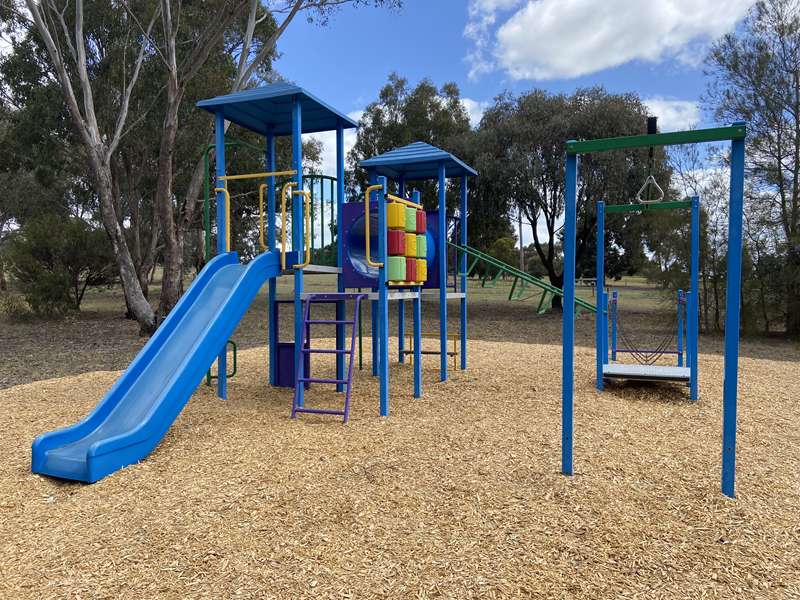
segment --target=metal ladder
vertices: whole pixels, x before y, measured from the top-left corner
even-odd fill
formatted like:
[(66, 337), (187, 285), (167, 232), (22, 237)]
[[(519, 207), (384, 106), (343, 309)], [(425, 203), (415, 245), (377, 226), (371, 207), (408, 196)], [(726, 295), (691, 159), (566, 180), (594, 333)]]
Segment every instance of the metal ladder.
[[(346, 375), (345, 379), (330, 378), (300, 377), (301, 368), (297, 368), (295, 378), (295, 391), (293, 402), (291, 418), (296, 418), (297, 413), (325, 414), (343, 416), (343, 422), (347, 422), (349, 417), (350, 399), (351, 393), (355, 344), (361, 301), (369, 296), (363, 293), (316, 293), (307, 295), (304, 299), (305, 304), (304, 309), (303, 325), (300, 343), (302, 354), (322, 354), (349, 355), (349, 362), (346, 366)], [(308, 408), (298, 405), (299, 391), (306, 383), (341, 384), (345, 385), (345, 401), (343, 410)], [(350, 349), (326, 349), (312, 348), (309, 340), (306, 348), (306, 330), (310, 338), (310, 326), (315, 324), (340, 325), (351, 325)], [(348, 300), (355, 300), (353, 318), (341, 320), (333, 319), (311, 319), (310, 313), (311, 303), (336, 303)]]

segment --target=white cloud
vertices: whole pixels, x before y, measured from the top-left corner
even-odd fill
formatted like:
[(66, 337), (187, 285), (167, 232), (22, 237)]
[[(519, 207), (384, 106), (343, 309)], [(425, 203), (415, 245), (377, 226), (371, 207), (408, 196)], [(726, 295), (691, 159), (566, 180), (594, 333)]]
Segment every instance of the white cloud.
[(643, 101), (650, 111), (652, 115), (659, 117), (659, 129), (662, 131), (671, 131), (691, 129), (697, 125), (700, 120), (700, 109), (698, 103), (695, 101), (668, 99), (660, 97), (654, 97)]
[[(504, 69), (513, 79), (537, 79), (574, 78), (637, 60), (657, 62), (670, 57), (685, 61), (696, 61), (703, 53), (705, 43), (731, 30), (756, 0), (727, 0), (724, 5), (706, 0), (660, 0), (654, 3), (635, 0), (525, 0), (522, 6), (513, 0), (471, 0), (469, 18), (464, 34), (474, 45), (466, 57), (471, 66), (470, 75), (474, 77), (498, 67)], [(496, 26), (501, 11), (517, 8), (504, 22)]]
[[(321, 174), (336, 177), (336, 135), (335, 131), (331, 131), (317, 134), (308, 134), (307, 137), (321, 141), (323, 145), (321, 154), (322, 160)], [(345, 157), (355, 143), (356, 139), (356, 129), (344, 129), (344, 147)], [(359, 110), (348, 113), (348, 117), (358, 122), (363, 113), (363, 110)]]
[(462, 98), (461, 100), (462, 104), (469, 115), (470, 125), (474, 128), (478, 126), (483, 115), (483, 114), (490, 105), (490, 103), (486, 101), (478, 101), (468, 98)]

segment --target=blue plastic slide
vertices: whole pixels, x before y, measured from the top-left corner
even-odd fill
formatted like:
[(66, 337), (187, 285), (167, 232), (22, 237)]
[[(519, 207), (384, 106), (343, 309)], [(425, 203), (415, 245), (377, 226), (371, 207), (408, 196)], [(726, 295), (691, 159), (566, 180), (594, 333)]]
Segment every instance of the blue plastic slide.
[(123, 467), (144, 459), (159, 443), (227, 342), (265, 281), (280, 274), (280, 253), (263, 253), (246, 265), (239, 263), (236, 253), (219, 254), (209, 262), (124, 373), (90, 414), (76, 425), (37, 436), (32, 445), (32, 472), (61, 478), (89, 482), (94, 482)]

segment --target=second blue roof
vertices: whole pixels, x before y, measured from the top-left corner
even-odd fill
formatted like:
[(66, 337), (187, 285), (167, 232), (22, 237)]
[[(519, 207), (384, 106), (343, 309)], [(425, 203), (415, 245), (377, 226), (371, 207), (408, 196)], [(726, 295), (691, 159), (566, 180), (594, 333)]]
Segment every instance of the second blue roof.
[(439, 175), (439, 165), (444, 162), (446, 177), (477, 176), (478, 172), (450, 153), (424, 142), (416, 142), (364, 160), (359, 163), (362, 168), (373, 170), (379, 175), (383, 175), (395, 179), (401, 176), (410, 181), (415, 180), (437, 179)]
[(260, 134), (266, 134), (270, 129), (277, 136), (292, 134), (292, 102), (295, 97), (299, 99), (302, 111), (301, 115), (302, 133), (312, 133), (335, 130), (340, 122), (345, 129), (358, 127), (357, 123), (347, 116), (298, 86), (285, 83), (276, 83), (199, 101), (198, 107), (213, 113), (221, 110), (225, 119)]

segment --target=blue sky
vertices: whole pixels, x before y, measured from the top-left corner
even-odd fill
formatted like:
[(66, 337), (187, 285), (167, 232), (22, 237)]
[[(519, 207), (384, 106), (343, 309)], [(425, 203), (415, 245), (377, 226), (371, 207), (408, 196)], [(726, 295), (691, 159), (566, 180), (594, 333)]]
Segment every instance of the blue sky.
[(614, 92), (637, 92), (660, 115), (662, 131), (708, 123), (699, 103), (706, 84), (701, 65), (710, 41), (735, 27), (754, 0), (728, 0), (722, 3), (699, 0), (662, 0), (650, 3), (637, 0), (405, 0), (404, 9), (344, 8), (323, 28), (298, 18), (279, 41), (278, 72), (315, 93), (343, 111), (355, 114), (373, 99), (391, 71), (396, 71), (414, 83), (427, 76), (437, 85), (453, 80), (458, 84), (474, 119), (497, 94), (505, 90), (520, 93), (537, 86), (555, 92), (570, 92), (581, 86), (601, 85)]
[[(736, 28), (756, 0), (571, 0), (406, 0), (400, 11), (370, 8), (344, 8), (323, 28), (298, 18), (279, 41), (281, 56), (275, 65), (277, 71), (355, 118), (374, 99), (392, 70), (409, 79), (411, 85), (426, 77), (438, 86), (451, 80), (458, 84), (474, 125), (495, 96), (507, 90), (518, 94), (534, 88), (569, 93), (580, 87), (600, 85), (613, 92), (636, 92), (658, 117), (662, 132), (708, 125), (711, 117), (703, 112), (701, 100), (707, 83), (702, 64), (712, 41)], [(324, 145), (322, 172), (335, 174), (333, 134), (318, 135)], [(351, 130), (344, 139), (348, 150), (356, 136)], [(527, 244), (531, 239), (526, 227), (522, 240)]]

